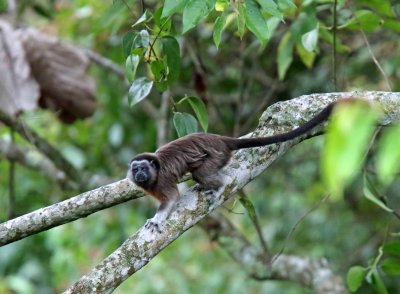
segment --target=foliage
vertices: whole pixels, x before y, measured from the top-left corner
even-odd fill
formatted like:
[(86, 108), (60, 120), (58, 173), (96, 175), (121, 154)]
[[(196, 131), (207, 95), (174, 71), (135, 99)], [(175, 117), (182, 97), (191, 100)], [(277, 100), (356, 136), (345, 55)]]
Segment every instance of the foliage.
[[(399, 65), (400, 3), (384, 0), (336, 1), (337, 27), (333, 28), (334, 1), (248, 0), (244, 1), (210, 0), (135, 1), (131, 0), (97, 1), (18, 1), (19, 18), (28, 24), (59, 35), (77, 45), (92, 49), (124, 67), (129, 87), (114, 74), (95, 66), (91, 70), (98, 82), (98, 109), (92, 118), (63, 126), (49, 110), (22, 114), (24, 123), (38, 132), (57, 147), (77, 168), (90, 174), (120, 178), (125, 175), (127, 163), (135, 153), (154, 150), (161, 119), (167, 120), (165, 135), (167, 140), (200, 130), (237, 136), (246, 133), (255, 126), (262, 111), (277, 100), (307, 93), (359, 89), (387, 89), (385, 79), (374, 61), (375, 56), (390, 80), (393, 92), (400, 90)], [(241, 197), (245, 210), (227, 202), (225, 212), (248, 238), (257, 245), (258, 234), (254, 226), (258, 215), (262, 231), (271, 250), (326, 258), (343, 277), (347, 274), (348, 289), (362, 293), (391, 293), (399, 289), (399, 225), (397, 213), (399, 205), (398, 126), (383, 129), (372, 136), (370, 125), (375, 123), (376, 115), (365, 110), (346, 108), (333, 120), (325, 144), (320, 137), (300, 144), (244, 190), (248, 198)], [(155, 212), (150, 200), (139, 200), (101, 212), (89, 217), (0, 248), (0, 292), (39, 293), (60, 292), (111, 252)], [(282, 283), (252, 281), (223, 251), (194, 228), (118, 289), (116, 293), (159, 293), (169, 286), (179, 292), (203, 293), (205, 289), (214, 292), (269, 292), (301, 293), (302, 289)], [(75, 195), (78, 191), (69, 191), (27, 167), (17, 166), (15, 214), (19, 215)], [(0, 160), (0, 207), (8, 207), (8, 161)], [(158, 111), (163, 108), (162, 95), (169, 92), (166, 111), (152, 116), (145, 103), (150, 102)], [(327, 190), (322, 180), (344, 197), (330, 197), (328, 201), (320, 203)], [(293, 234), (287, 238), (294, 226), (317, 202), (321, 204), (296, 227)], [(10, 131), (1, 127), (0, 138), (10, 140)], [(16, 144), (25, 147), (31, 146), (17, 135)], [(333, 63), (336, 68), (337, 84), (333, 84)], [(4, 208), (0, 213), (1, 222), (8, 217)]]

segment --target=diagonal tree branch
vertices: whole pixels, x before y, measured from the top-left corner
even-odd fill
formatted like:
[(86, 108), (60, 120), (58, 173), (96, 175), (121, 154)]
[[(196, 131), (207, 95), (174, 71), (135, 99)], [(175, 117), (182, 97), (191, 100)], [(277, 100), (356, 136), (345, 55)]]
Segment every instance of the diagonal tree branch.
[[(189, 189), (179, 200), (178, 207), (171, 215), (169, 219), (164, 225), (160, 234), (153, 234), (147, 229), (143, 227), (124, 242), (121, 246), (86, 275), (69, 288), (65, 293), (110, 293), (126, 279), (145, 265), (164, 248), (176, 239), (185, 231), (194, 225), (235, 194), (237, 190), (241, 188), (256, 177), (280, 156), (303, 139), (299, 138), (282, 144), (237, 151), (231, 163), (223, 170), (229, 180), (221, 189), (211, 195), (200, 190), (197, 185)], [(252, 136), (263, 136), (280, 133), (299, 125), (308, 120), (326, 105), (341, 98), (353, 97), (379, 101), (385, 114), (381, 124), (387, 124), (400, 119), (400, 93), (370, 92), (355, 92), (353, 93), (341, 93), (317, 94), (302, 96), (292, 100), (278, 103), (270, 107), (262, 116), (258, 127)], [(312, 131), (317, 132), (321, 130), (322, 126)]]

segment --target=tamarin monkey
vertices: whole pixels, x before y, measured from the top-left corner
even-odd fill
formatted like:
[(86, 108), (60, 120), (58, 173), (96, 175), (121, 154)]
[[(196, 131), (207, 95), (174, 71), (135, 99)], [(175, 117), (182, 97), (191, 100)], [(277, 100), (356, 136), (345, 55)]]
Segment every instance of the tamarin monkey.
[[(336, 103), (334, 101), (314, 117), (303, 125), (288, 132), (267, 137), (251, 138), (234, 138), (215, 134), (199, 133), (190, 134), (168, 143), (155, 151), (155, 153), (143, 153), (134, 157), (131, 161), (127, 175), (127, 178), (143, 189), (149, 194), (157, 199), (161, 202), (155, 217), (146, 223), (146, 227), (154, 231), (160, 232), (160, 226), (166, 219), (175, 206), (178, 199), (179, 193), (177, 187), (178, 180), (186, 173), (190, 171), (194, 180), (201, 185), (204, 190), (216, 190), (223, 185), (223, 179), (219, 172), (230, 160), (232, 151), (244, 148), (258, 147), (286, 141), (293, 139), (307, 133), (316, 126), (328, 119)], [(356, 100), (354, 99), (344, 99), (343, 101)]]

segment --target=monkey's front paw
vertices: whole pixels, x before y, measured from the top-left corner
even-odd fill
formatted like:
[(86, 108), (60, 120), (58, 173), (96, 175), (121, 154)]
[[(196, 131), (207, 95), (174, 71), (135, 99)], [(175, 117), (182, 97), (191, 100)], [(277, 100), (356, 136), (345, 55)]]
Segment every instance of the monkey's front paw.
[(156, 232), (160, 234), (161, 234), (161, 225), (159, 223), (155, 222), (150, 219), (148, 219), (145, 225), (145, 228), (151, 231), (152, 233)]

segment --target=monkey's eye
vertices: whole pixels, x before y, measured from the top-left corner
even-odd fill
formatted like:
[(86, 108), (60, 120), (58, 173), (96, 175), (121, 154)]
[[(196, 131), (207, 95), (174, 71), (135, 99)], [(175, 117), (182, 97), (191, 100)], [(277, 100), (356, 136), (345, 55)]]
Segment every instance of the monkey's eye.
[(132, 170), (133, 172), (137, 172), (138, 170), (138, 168), (137, 167), (133, 167)]

